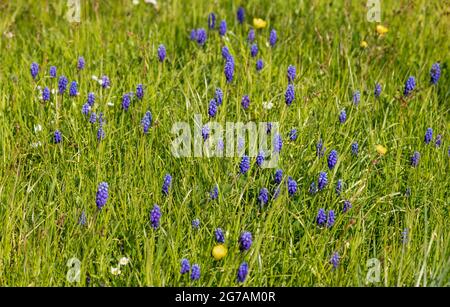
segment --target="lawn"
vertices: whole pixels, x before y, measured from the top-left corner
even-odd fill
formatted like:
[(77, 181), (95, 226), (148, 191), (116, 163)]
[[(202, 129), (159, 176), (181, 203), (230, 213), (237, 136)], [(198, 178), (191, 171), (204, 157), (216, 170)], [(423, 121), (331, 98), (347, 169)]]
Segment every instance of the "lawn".
[[(450, 10), (445, 1), (381, 1), (381, 21), (368, 19), (367, 1), (284, 0), (214, 1), (159, 0), (156, 6), (143, 0), (80, 1), (80, 22), (67, 17), (68, 1), (0, 1), (0, 286), (450, 286), (450, 46), (449, 42)], [(250, 150), (254, 136), (235, 137), (233, 141), (216, 138), (213, 121), (225, 128), (227, 123), (253, 124), (268, 128), (257, 136), (267, 138), (272, 152), (280, 152), (277, 164), (264, 167), (270, 151)], [(191, 152), (180, 156), (174, 155), (173, 144), (179, 137), (177, 124), (189, 130)], [(236, 148), (235, 154), (208, 156), (202, 150), (222, 148)]]

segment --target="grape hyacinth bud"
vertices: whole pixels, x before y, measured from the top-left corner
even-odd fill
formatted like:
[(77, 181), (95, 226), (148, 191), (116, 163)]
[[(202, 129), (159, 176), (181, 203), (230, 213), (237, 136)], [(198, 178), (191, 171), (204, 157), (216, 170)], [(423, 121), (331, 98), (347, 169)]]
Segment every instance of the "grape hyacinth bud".
[(192, 29), (190, 33), (190, 40), (192, 41), (196, 41), (197, 39), (197, 31), (196, 29)]
[(215, 28), (216, 18), (215, 14), (212, 11), (208, 16), (208, 25), (209, 29), (213, 29)]
[(264, 65), (264, 64), (262, 60), (263, 59), (258, 59), (256, 63), (256, 70), (258, 71), (262, 70), (262, 69)]
[(295, 98), (295, 90), (293, 85), (291, 84), (289, 84), (285, 93), (285, 101), (288, 106), (290, 106), (294, 100)]
[(68, 81), (68, 79), (64, 76), (60, 76), (58, 82), (59, 95), (60, 94), (64, 94), (65, 91), (67, 87)]
[(273, 141), (274, 149), (275, 153), (280, 153), (282, 148), (283, 142), (280, 134), (276, 134), (274, 137)]
[(96, 113), (94, 112), (92, 112), (90, 116), (89, 121), (91, 124), (95, 124), (97, 119)]
[(264, 161), (264, 152), (262, 151), (260, 151), (257, 156), (256, 159), (256, 164), (260, 167), (261, 167)]
[(255, 32), (253, 28), (251, 28), (248, 33), (248, 38), (247, 38), (249, 43), (253, 43), (255, 39)]
[(328, 166), (331, 171), (335, 166), (337, 162), (338, 158), (338, 155), (336, 150), (332, 150), (329, 155), (328, 158)]
[(248, 274), (248, 264), (245, 262), (243, 262), (239, 267), (237, 275), (237, 280), (242, 283), (244, 282)]
[(161, 213), (160, 208), (158, 205), (154, 204), (153, 208), (150, 213), (150, 221), (153, 228), (153, 229), (157, 229), (159, 227), (160, 223)]
[(215, 117), (217, 112), (217, 105), (215, 99), (212, 99), (209, 104), (208, 113), (211, 118)]
[(278, 198), (280, 192), (280, 188), (279, 186), (274, 190), (272, 198), (274, 200)]
[(84, 210), (83, 210), (79, 219), (78, 223), (83, 226), (85, 226), (87, 221), (86, 215)]
[(342, 181), (340, 178), (337, 182), (335, 190), (337, 195), (339, 196), (341, 194), (342, 190)]
[(240, 24), (244, 24), (243, 23), (245, 19), (245, 12), (243, 7), (239, 7), (237, 11), (237, 19)]
[(131, 97), (130, 97), (129, 93), (125, 93), (124, 95), (123, 93), (122, 102), (122, 106), (123, 110), (128, 111), (131, 101)]
[(49, 70), (50, 77), (52, 78), (56, 78), (57, 73), (57, 69), (56, 66), (51, 66)]
[(192, 222), (192, 227), (196, 229), (198, 229), (200, 224), (200, 220), (197, 218), (198, 219), (194, 219)]
[(338, 267), (340, 260), (339, 254), (336, 251), (332, 256), (330, 260), (330, 263), (333, 265), (333, 269), (336, 269)]
[(142, 119), (141, 123), (143, 130), (144, 133), (147, 134), (151, 126), (152, 120), (152, 115), (150, 111), (147, 111)]
[(411, 166), (413, 167), (417, 167), (420, 159), (420, 153), (416, 151), (415, 151), (413, 155), (410, 160), (411, 162)]
[(78, 59), (77, 65), (77, 69), (80, 70), (84, 69), (85, 65), (85, 61), (83, 57), (81, 55)]
[(218, 197), (219, 189), (218, 191), (218, 187), (216, 184), (210, 193), (209, 192), (210, 196), (211, 201), (212, 200), (216, 200)]
[(323, 208), (320, 208), (317, 215), (316, 220), (316, 221), (319, 226), (323, 226), (325, 224), (326, 220), (326, 214)]
[(296, 129), (292, 129), (289, 133), (289, 138), (291, 141), (295, 141), (297, 138), (297, 131)]
[(98, 209), (102, 209), (105, 205), (107, 201), (108, 197), (108, 190), (109, 188), (108, 183), (104, 182), (101, 182), (98, 186), (97, 192), (96, 195), (96, 204)]
[(223, 100), (223, 93), (221, 89), (220, 88), (216, 88), (215, 94), (215, 98), (213, 99), (215, 99), (218, 106), (222, 104)]
[(166, 174), (164, 178), (164, 180), (162, 188), (162, 193), (167, 196), (169, 193), (169, 189), (171, 185), (172, 177), (170, 174)]
[(325, 172), (320, 172), (319, 174), (318, 183), (318, 187), (320, 191), (321, 191), (325, 188), (328, 183), (327, 173)]
[(280, 184), (282, 180), (283, 175), (283, 171), (281, 169), (277, 169), (274, 176), (274, 181), (276, 184)]
[(374, 93), (375, 98), (379, 98), (380, 94), (381, 94), (382, 88), (380, 84), (378, 82), (375, 86)]
[(261, 206), (266, 205), (268, 201), (268, 190), (265, 188), (261, 188), (259, 193), (258, 200)]
[(37, 76), (39, 71), (39, 65), (37, 63), (33, 62), (31, 65), (30, 70), (31, 75), (33, 79), (36, 79)]
[(272, 29), (270, 33), (269, 40), (271, 48), (272, 47), (274, 47), (277, 41), (277, 34), (276, 30)]
[(246, 174), (248, 171), (250, 167), (250, 160), (248, 156), (244, 155), (241, 160), (239, 167), (240, 167), (240, 173), (242, 174)]
[(99, 127), (97, 131), (97, 140), (100, 141), (105, 138), (105, 133), (103, 129), (103, 125), (100, 120), (100, 124)]
[(104, 120), (103, 117), (103, 112), (100, 112), (98, 119), (99, 124), (102, 125), (103, 125)]
[(225, 239), (223, 231), (221, 228), (216, 228), (215, 233), (215, 238), (217, 243), (223, 243), (221, 244), (225, 243)]
[(160, 44), (158, 48), (158, 58), (160, 62), (163, 62), (165, 60), (166, 56), (166, 49), (164, 45), (162, 44)]
[(253, 44), (251, 47), (251, 53), (250, 51), (251, 57), (256, 57), (256, 56), (258, 53), (258, 48), (257, 44)]
[(441, 134), (438, 134), (435, 141), (435, 147), (440, 147), (442, 143), (442, 138)]
[(343, 111), (342, 109), (339, 115), (339, 119), (340, 123), (345, 123), (345, 122), (347, 118), (346, 112), (343, 108)]
[(57, 144), (61, 142), (62, 140), (62, 136), (60, 131), (58, 130), (57, 129), (54, 133), (54, 143)]
[(412, 76), (410, 76), (407, 80), (405, 84), (404, 91), (404, 97), (405, 97), (409, 96), (414, 89), (416, 85), (415, 78)]
[(49, 101), (50, 99), (50, 91), (48, 87), (45, 87), (42, 92), (42, 100), (45, 101)]
[(234, 58), (230, 55), (227, 59), (225, 64), (224, 71), (225, 76), (228, 83), (232, 82), (234, 73)]
[(352, 208), (352, 206), (350, 202), (351, 201), (346, 200), (344, 201), (343, 212), (345, 213)]
[(101, 84), (104, 89), (105, 87), (105, 89), (110, 87), (110, 79), (105, 75), (103, 75), (101, 79)]
[(69, 92), (69, 96), (73, 97), (78, 95), (77, 83), (76, 81), (72, 81), (70, 85)]
[(240, 250), (242, 251), (246, 251), (249, 250), (252, 244), (252, 235), (250, 232), (246, 231), (242, 233), (239, 239)]
[(140, 100), (144, 99), (143, 98), (144, 93), (144, 89), (142, 84), (138, 84), (136, 90), (136, 97)]
[(207, 34), (205, 29), (201, 28), (199, 30), (198, 28), (196, 35), (197, 33), (197, 41), (198, 45), (203, 46), (206, 42), (207, 38)]
[(335, 214), (333, 210), (329, 210), (327, 220), (327, 227), (330, 228), (334, 225), (335, 221)]
[(191, 280), (195, 281), (196, 280), (200, 279), (201, 272), (200, 270), (200, 266), (197, 264), (193, 264), (195, 265), (192, 265), (191, 275), (190, 276)]
[(272, 129), (272, 122), (267, 122), (266, 129), (266, 134), (270, 134)]
[(323, 147), (323, 144), (322, 139), (320, 139), (316, 145), (316, 153), (317, 157), (321, 158), (322, 157), (323, 157), (326, 150), (326, 149), (327, 148)]
[(289, 176), (288, 179), (287, 183), (288, 189), (288, 193), (290, 197), (294, 196), (294, 195), (297, 191), (297, 183), (293, 178)]
[(441, 75), (441, 72), (440, 65), (438, 62), (433, 64), (431, 69), (430, 72), (430, 82), (435, 85), (436, 85)]
[(207, 124), (206, 124), (202, 127), (202, 131), (201, 131), (204, 142), (205, 141), (208, 139), (209, 135), (209, 128)]
[(245, 111), (246, 110), (249, 108), (250, 100), (248, 95), (245, 95), (242, 97), (241, 104)]
[(296, 76), (296, 67), (292, 65), (289, 65), (287, 71), (287, 78), (289, 83), (292, 83), (294, 80)]
[(432, 141), (433, 136), (433, 132), (432, 128), (428, 128), (426, 131), (424, 139), (424, 141), (427, 145), (428, 144)]
[(87, 103), (88, 105), (92, 107), (94, 105), (95, 101), (95, 94), (91, 92), (88, 94)]
[(358, 143), (357, 142), (353, 142), (351, 146), (351, 150), (353, 155), (357, 156), (358, 155), (359, 147)]
[(316, 194), (318, 191), (318, 189), (315, 182), (313, 182), (315, 181), (311, 182), (309, 189), (309, 193), (312, 195)]
[(219, 25), (219, 32), (220, 36), (224, 36), (226, 33), (227, 29), (227, 25), (225, 20), (222, 20)]
[(188, 260), (188, 259), (185, 258), (181, 260), (181, 267), (180, 272), (181, 274), (185, 274), (189, 272), (190, 270), (190, 264)]
[(357, 89), (353, 94), (353, 98), (352, 99), (355, 106), (357, 106), (359, 104), (360, 100), (360, 93)]
[(82, 107), (82, 114), (86, 116), (89, 114), (90, 107), (88, 103), (85, 103)]

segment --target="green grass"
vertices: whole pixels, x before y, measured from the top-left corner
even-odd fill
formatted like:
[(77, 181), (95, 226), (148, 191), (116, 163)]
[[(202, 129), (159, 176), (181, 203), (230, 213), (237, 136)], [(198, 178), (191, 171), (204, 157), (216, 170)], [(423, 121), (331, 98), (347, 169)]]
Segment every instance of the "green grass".
[[(250, 270), (245, 286), (366, 286), (367, 260), (377, 257), (381, 264), (380, 281), (368, 286), (450, 286), (450, 159), (448, 155), (450, 128), (450, 88), (448, 31), (450, 24), (448, 7), (442, 1), (381, 1), (382, 22), (390, 31), (382, 38), (375, 31), (376, 24), (366, 21), (366, 1), (245, 1), (246, 23), (239, 26), (234, 15), (239, 4), (228, 1), (159, 1), (159, 11), (144, 3), (134, 7), (130, 1), (82, 1), (81, 24), (69, 24), (64, 17), (67, 1), (0, 1), (0, 161), (0, 286), (84, 286), (89, 275), (93, 286), (236, 286), (236, 271), (242, 261), (248, 261)], [(284, 183), (280, 196), (260, 211), (256, 198), (261, 186), (273, 190), (273, 169), (258, 169), (254, 162), (247, 176), (237, 176), (240, 158), (176, 158), (171, 155), (172, 125), (177, 121), (187, 121), (192, 126), (195, 112), (207, 117), (207, 108), (217, 86), (224, 90), (224, 103), (217, 114), (217, 122), (279, 121), (284, 143), (279, 166), (286, 176), (292, 176), (300, 186), (295, 198), (289, 197)], [(37, 86), (57, 88), (57, 80), (48, 78), (49, 66), (56, 65), (59, 73), (79, 82), (79, 97), (52, 95), (51, 104), (39, 100)], [(191, 28), (207, 27), (207, 14), (212, 11), (229, 24), (226, 39), (210, 31), (204, 49), (188, 39)], [(99, 143), (96, 138), (97, 129), (84, 118), (80, 110), (91, 90), (97, 95), (94, 111), (104, 113), (106, 138)], [(253, 17), (262, 17), (269, 25), (256, 33), (259, 55), (266, 67), (258, 74), (246, 38)], [(287, 65), (297, 66), (296, 99), (290, 108), (284, 104)], [(216, 226), (225, 229), (228, 255), (218, 263), (211, 256)], [(328, 172), (326, 158), (317, 159), (314, 146), (321, 137), (328, 152), (335, 148), (339, 154), (338, 167)], [(221, 49), (226, 44), (236, 59), (235, 81), (226, 84)], [(134, 90), (140, 82), (146, 87), (143, 102), (133, 102), (128, 113), (121, 110), (121, 95)], [(194, 283), (179, 273), (181, 259), (185, 257), (201, 266), (202, 278)], [(336, 210), (337, 222), (331, 229), (320, 229), (314, 222), (319, 208)], [(82, 262), (80, 283), (67, 282), (67, 261), (74, 256)], [(97, 185), (105, 180), (110, 186), (108, 203), (99, 213), (95, 204)], [(312, 197), (308, 192), (310, 183), (326, 169), (329, 181), (327, 188)], [(252, 231), (254, 242), (248, 253), (239, 252), (237, 239), (243, 230)], [(441, 148), (424, 144), (423, 137), (428, 126), (444, 137)], [(161, 227), (155, 231), (150, 225), (149, 213), (156, 202), (162, 209)], [(437, 86), (429, 85), (429, 68), (440, 60), (443, 74)], [(417, 78), (417, 90), (405, 101), (401, 98), (405, 81), (411, 75)], [(151, 111), (155, 122), (148, 135), (143, 134), (139, 122), (147, 109)], [(161, 187), (165, 173), (173, 174), (173, 182), (169, 197), (162, 196)], [(109, 75), (112, 87), (104, 91), (90, 76)], [(110, 273), (124, 255), (131, 260), (118, 277)], [(167, 47), (167, 60), (161, 65), (155, 53), (161, 42)], [(271, 27), (278, 31), (278, 43), (272, 50), (267, 43)], [(422, 154), (418, 168), (412, 168), (408, 161), (415, 150)], [(339, 267), (334, 271), (328, 260), (335, 251), (342, 257)], [(219, 201), (208, 201), (208, 193), (216, 183), (220, 191)], [(34, 81), (29, 74), (32, 61), (40, 63), (39, 77)], [(359, 107), (352, 106), (351, 97), (355, 89), (362, 91)], [(244, 111), (239, 102), (245, 93), (251, 98), (250, 110)], [(376, 81), (384, 86), (380, 100), (372, 96)], [(340, 177), (346, 183), (339, 198), (333, 188)], [(78, 73), (75, 62), (81, 54), (86, 60), (86, 68)], [(55, 128), (62, 132), (63, 144), (51, 143)], [(296, 126), (299, 140), (290, 143), (286, 134)], [(343, 108), (347, 109), (348, 121), (340, 125), (337, 114)], [(361, 148), (358, 157), (351, 156), (350, 146), (356, 140)], [(378, 155), (374, 147), (381, 143), (389, 149), (385, 156)], [(349, 199), (354, 207), (343, 215), (343, 200)], [(88, 217), (86, 226), (77, 225), (83, 209)], [(402, 244), (402, 231), (409, 228), (408, 243)], [(195, 217), (201, 221), (198, 231), (190, 225)], [(271, 111), (261, 107), (267, 101), (274, 102)], [(368, 41), (368, 49), (360, 48), (361, 39)], [(43, 144), (35, 149), (29, 145), (39, 140)], [(411, 187), (411, 197), (404, 197), (406, 188)], [(33, 131), (36, 124), (42, 125), (42, 132)]]

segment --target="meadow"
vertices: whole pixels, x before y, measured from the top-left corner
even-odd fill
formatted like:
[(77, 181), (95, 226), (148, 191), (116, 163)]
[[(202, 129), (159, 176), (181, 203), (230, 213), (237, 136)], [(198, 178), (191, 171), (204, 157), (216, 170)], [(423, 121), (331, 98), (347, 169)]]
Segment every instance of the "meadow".
[[(381, 1), (381, 20), (377, 23), (367, 19), (367, 1), (272, 0), (226, 1), (159, 0), (156, 5), (142, 1), (81, 1), (79, 23), (67, 19), (68, 1), (0, 1), (0, 286), (450, 286), (450, 86), (449, 1)], [(218, 122), (278, 122), (280, 134), (267, 133), (277, 141), (280, 158), (276, 168), (260, 168), (261, 157), (174, 157), (170, 146), (177, 136), (171, 131), (175, 122), (186, 122), (193, 127), (195, 113)], [(238, 145), (248, 149), (248, 141)]]

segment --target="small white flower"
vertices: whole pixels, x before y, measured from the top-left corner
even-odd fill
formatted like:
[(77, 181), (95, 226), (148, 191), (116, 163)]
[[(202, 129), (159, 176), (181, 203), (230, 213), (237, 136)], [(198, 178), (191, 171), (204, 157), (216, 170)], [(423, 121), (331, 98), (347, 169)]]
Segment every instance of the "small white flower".
[(14, 36), (15, 35), (11, 32), (4, 32), (5, 37), (9, 39), (13, 38)]
[(51, 89), (51, 92), (54, 96), (57, 92), (57, 90), (55, 89)]
[(123, 258), (120, 258), (119, 262), (120, 263), (118, 264), (123, 266), (128, 264), (129, 262), (129, 258), (125, 257), (121, 257)]
[(116, 275), (116, 276), (121, 274), (121, 272), (120, 267), (114, 268), (115, 267), (111, 267), (111, 274)]
[(93, 74), (91, 78), (94, 79), (92, 80), (98, 81), (98, 77), (94, 75)]
[(139, 4), (139, 0), (134, 0), (132, 1), (133, 5), (138, 5)]
[(34, 129), (35, 133), (42, 131), (42, 126), (39, 124), (35, 125), (34, 124)]
[(30, 144), (32, 148), (36, 148), (42, 145), (40, 141), (36, 142)]
[(103, 85), (103, 81), (104, 80), (100, 79), (96, 81), (101, 85)]
[(110, 100), (107, 104), (109, 107), (113, 107), (114, 106), (114, 102), (113, 104)]
[(36, 88), (38, 91), (41, 91), (41, 86), (38, 85)]
[(154, 4), (152, 5), (157, 6), (157, 1), (155, 0), (144, 0), (145, 3), (150, 4)]
[(263, 102), (263, 108), (267, 110), (268, 110), (272, 109), (273, 105), (273, 103), (271, 102)]

